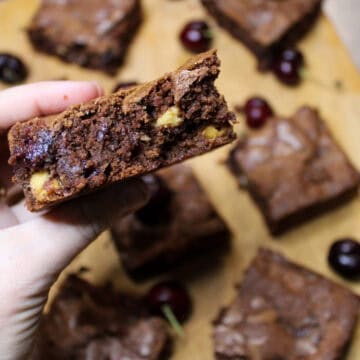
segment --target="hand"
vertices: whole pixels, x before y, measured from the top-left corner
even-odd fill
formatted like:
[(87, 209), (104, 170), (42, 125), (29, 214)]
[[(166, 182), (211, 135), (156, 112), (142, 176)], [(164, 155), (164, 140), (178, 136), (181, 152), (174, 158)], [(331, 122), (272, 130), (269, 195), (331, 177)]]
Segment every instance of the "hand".
[[(30, 352), (37, 326), (50, 288), (64, 267), (114, 220), (129, 212), (135, 210), (147, 200), (146, 189), (140, 181), (134, 180), (112, 187), (98, 193), (67, 203), (44, 215), (32, 214), (26, 210), (23, 203), (13, 206), (8, 206), (3, 198), (0, 198), (0, 360), (12, 360), (25, 359)], [(46, 82), (16, 87), (0, 92), (0, 184), (8, 190), (11, 186), (9, 169), (7, 165), (8, 152), (5, 133), (12, 124), (37, 116), (46, 115), (60, 112), (72, 104), (83, 102), (102, 95), (102, 91), (96, 83), (86, 82)]]

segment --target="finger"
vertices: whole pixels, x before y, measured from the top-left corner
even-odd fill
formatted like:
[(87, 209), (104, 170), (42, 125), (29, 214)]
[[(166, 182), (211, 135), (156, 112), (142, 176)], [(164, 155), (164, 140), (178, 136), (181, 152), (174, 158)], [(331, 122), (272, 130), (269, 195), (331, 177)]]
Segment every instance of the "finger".
[(14, 87), (0, 92), (0, 131), (6, 129), (16, 122), (26, 120), (33, 117), (52, 114), (61, 112), (71, 105), (87, 101), (91, 99), (102, 95), (103, 91), (96, 82), (52, 81), (54, 82), (43, 82)]
[(18, 223), (16, 217), (3, 201), (0, 198), (0, 230), (12, 226), (16, 225)]
[[(1, 254), (12, 254), (10, 258), (23, 262), (18, 270), (25, 272), (21, 274), (14, 274), (10, 280), (16, 283), (17, 279), (24, 279), (36, 276), (44, 278), (44, 274), (55, 277), (73, 258), (77, 254), (114, 221), (143, 205), (147, 199), (147, 189), (140, 180), (132, 180), (109, 188), (99, 193), (70, 202), (41, 217), (0, 232), (0, 263), (7, 260), (1, 258)], [(6, 251), (2, 247), (6, 246)]]
[(15, 217), (17, 218), (19, 223), (22, 223), (33, 220), (43, 215), (42, 213), (36, 212), (30, 212), (26, 207), (25, 200), (22, 200), (9, 207), (11, 210)]

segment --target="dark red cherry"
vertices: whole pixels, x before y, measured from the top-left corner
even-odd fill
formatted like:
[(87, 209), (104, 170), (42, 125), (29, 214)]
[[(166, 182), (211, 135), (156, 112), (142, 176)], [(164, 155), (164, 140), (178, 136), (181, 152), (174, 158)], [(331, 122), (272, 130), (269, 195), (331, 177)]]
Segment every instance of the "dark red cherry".
[(147, 225), (158, 225), (163, 224), (169, 222), (171, 216), (171, 212), (169, 209), (170, 202), (172, 198), (173, 193), (168, 187), (162, 178), (153, 174), (149, 174), (142, 177), (142, 179), (147, 186), (150, 193), (150, 199), (148, 203), (142, 208), (135, 213), (136, 217), (143, 223)]
[(163, 306), (168, 305), (179, 322), (184, 322), (190, 315), (192, 307), (192, 304), (190, 296), (185, 288), (180, 283), (173, 281), (165, 281), (157, 284), (152, 287), (147, 294), (146, 297), (147, 302), (150, 308), (153, 313), (163, 315)]
[(288, 61), (283, 60), (279, 60), (274, 63), (274, 72), (278, 79), (283, 83), (287, 85), (294, 86), (300, 83), (301, 78), (299, 70), (299, 66), (296, 63)]
[(303, 56), (301, 52), (295, 49), (286, 49), (281, 51), (275, 59), (273, 63), (273, 70), (278, 79), (282, 82), (287, 85), (293, 86), (299, 84), (301, 80), (301, 69), (304, 64), (304, 60)]
[(350, 279), (360, 278), (360, 243), (350, 238), (345, 238), (337, 241), (332, 245), (329, 252), (328, 259), (330, 265), (333, 269), (335, 271), (344, 277)]
[(0, 53), (0, 81), (10, 84), (21, 82), (25, 80), (28, 74), (27, 68), (23, 62), (20, 58), (10, 54), (4, 53)]
[(300, 51), (296, 49), (289, 48), (283, 50), (280, 55), (281, 59), (285, 61), (289, 61), (294, 63), (300, 66), (303, 66), (304, 64), (304, 59), (303, 55)]
[(246, 117), (247, 125), (251, 128), (258, 128), (264, 125), (267, 119), (273, 115), (273, 111), (272, 109), (266, 100), (260, 97), (253, 97), (248, 99), (244, 106), (243, 111)]
[(120, 82), (115, 85), (112, 91), (113, 93), (119, 91), (119, 90), (128, 88), (134, 86), (138, 85), (138, 82), (134, 81), (123, 81), (125, 82)]
[(209, 50), (211, 46), (213, 37), (210, 29), (207, 23), (199, 20), (200, 21), (192, 21), (186, 24), (182, 30), (180, 34), (180, 39), (184, 47), (191, 52), (198, 53)]

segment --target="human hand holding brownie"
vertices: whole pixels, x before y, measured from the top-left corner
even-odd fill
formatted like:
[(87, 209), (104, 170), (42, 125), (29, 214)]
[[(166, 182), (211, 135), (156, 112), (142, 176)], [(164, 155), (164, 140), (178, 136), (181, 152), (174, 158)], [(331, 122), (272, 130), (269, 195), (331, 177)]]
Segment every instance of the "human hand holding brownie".
[(47, 82), (16, 87), (0, 92), (0, 183), (4, 188), (5, 196), (0, 197), (0, 286), (1, 290), (0, 303), (0, 359), (23, 359), (28, 355), (42, 310), (47, 298), (48, 291), (62, 269), (110, 223), (112, 218), (117, 218), (143, 205), (147, 197), (146, 189), (140, 181), (127, 181), (94, 195), (65, 204), (46, 214), (29, 214), (22, 204), (11, 206), (7, 205), (6, 192), (11, 186), (9, 170), (7, 166), (8, 154), (6, 136), (7, 129), (16, 122), (39, 116), (61, 112), (70, 105), (86, 101), (102, 95), (102, 89), (94, 82), (65, 82)]

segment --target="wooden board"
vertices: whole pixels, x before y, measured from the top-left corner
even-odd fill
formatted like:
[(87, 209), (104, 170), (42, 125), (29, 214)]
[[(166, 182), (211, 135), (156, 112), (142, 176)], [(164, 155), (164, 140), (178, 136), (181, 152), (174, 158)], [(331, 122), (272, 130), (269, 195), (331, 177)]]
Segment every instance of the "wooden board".
[[(212, 359), (211, 324), (221, 305), (227, 304), (235, 295), (233, 285), (240, 281), (242, 273), (260, 245), (264, 245), (279, 249), (293, 259), (342, 283), (327, 267), (326, 257), (329, 246), (337, 237), (354, 236), (360, 239), (360, 202), (358, 198), (343, 207), (305, 224), (275, 240), (268, 233), (259, 212), (245, 192), (239, 190), (234, 180), (222, 163), (228, 152), (228, 147), (190, 162), (209, 195), (233, 232), (233, 247), (231, 253), (217, 261), (206, 259), (195, 261), (192, 265), (178, 269), (171, 274), (187, 283), (194, 300), (194, 312), (191, 319), (185, 327), (186, 337), (177, 341), (172, 359), (179, 360), (189, 359), (196, 360)], [(360, 144), (358, 140), (360, 132), (360, 78), (347, 53), (327, 19), (323, 17), (311, 33), (300, 45), (306, 56), (308, 75), (303, 85), (295, 89), (286, 88), (276, 81), (271, 74), (263, 75), (255, 71), (255, 60), (245, 48), (209, 19), (215, 31), (215, 45), (222, 60), (222, 72), (217, 84), (231, 105), (243, 102), (249, 95), (260, 94), (268, 98), (278, 113), (291, 114), (302, 104), (310, 104), (318, 107), (337, 138), (356, 165), (360, 168)], [(16, 52), (29, 64), (31, 71), (29, 82), (62, 78), (74, 79), (99, 80), (109, 91), (118, 79), (146, 81), (180, 65), (189, 55), (182, 48), (177, 39), (179, 31), (187, 20), (208, 17), (197, 0), (170, 1), (166, 0), (144, 0), (145, 21), (130, 51), (125, 65), (114, 78), (60, 62), (55, 58), (35, 53), (28, 43), (24, 29), (38, 5), (39, 0), (9, 0), (0, 4), (0, 51)], [(66, 272), (78, 269), (80, 265), (88, 265), (93, 271), (87, 275), (91, 280), (100, 282), (111, 277), (119, 288), (129, 288), (142, 292), (150, 283), (135, 285), (124, 275), (112, 246), (109, 236), (106, 232), (75, 260)], [(347, 359), (355, 360), (360, 358), (360, 326)], [(346, 284), (360, 294), (360, 283)], [(343, 85), (341, 92), (333, 84), (339, 80)], [(238, 129), (241, 133), (241, 124)]]

